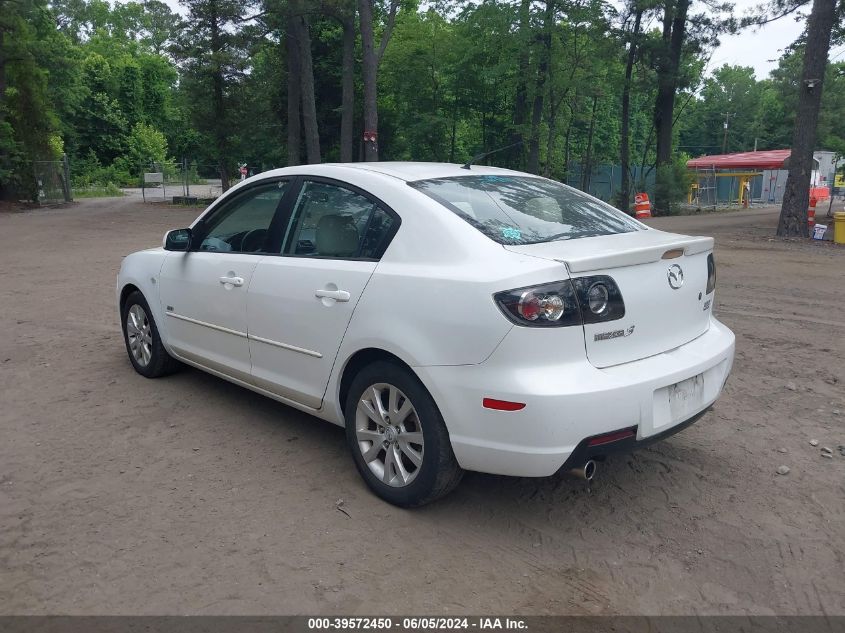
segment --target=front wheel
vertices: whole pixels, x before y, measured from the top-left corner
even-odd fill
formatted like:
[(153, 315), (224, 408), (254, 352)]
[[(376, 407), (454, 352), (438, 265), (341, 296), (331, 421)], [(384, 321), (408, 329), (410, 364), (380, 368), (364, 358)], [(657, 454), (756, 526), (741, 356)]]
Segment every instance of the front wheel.
[(463, 473), (456, 461), (445, 425), (434, 401), (420, 382), (410, 371), (393, 363), (377, 362), (363, 369), (352, 382), (345, 408), (346, 435), (357, 469), (371, 490), (388, 502), (403, 507), (415, 507), (429, 503), (447, 494), (459, 483)]
[(126, 299), (121, 310), (124, 339), (129, 358), (135, 370), (140, 374), (148, 378), (154, 378), (170, 374), (177, 370), (181, 364), (168, 354), (164, 347), (157, 327), (148, 304), (144, 297), (139, 291), (134, 291)]

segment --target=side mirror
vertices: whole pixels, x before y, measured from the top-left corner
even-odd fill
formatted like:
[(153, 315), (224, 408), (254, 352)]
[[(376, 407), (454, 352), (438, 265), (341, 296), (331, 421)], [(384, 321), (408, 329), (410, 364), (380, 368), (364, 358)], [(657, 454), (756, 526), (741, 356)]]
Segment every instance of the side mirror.
[(186, 228), (182, 229), (177, 229), (169, 231), (164, 235), (163, 248), (168, 251), (187, 251), (190, 249), (192, 238), (192, 232), (190, 228)]

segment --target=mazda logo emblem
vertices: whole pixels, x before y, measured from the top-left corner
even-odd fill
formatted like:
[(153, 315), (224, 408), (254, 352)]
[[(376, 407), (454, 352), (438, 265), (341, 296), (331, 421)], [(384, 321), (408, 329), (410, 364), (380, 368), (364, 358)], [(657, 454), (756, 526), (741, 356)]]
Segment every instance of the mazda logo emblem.
[(678, 264), (674, 264), (669, 267), (667, 275), (670, 287), (676, 290), (682, 287), (684, 280), (684, 276), (682, 268)]

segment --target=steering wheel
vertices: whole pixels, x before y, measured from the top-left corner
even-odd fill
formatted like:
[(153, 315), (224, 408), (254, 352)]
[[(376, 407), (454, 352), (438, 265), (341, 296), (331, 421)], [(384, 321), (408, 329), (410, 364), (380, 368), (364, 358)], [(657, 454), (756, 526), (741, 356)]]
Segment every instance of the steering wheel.
[(254, 252), (258, 252), (262, 250), (265, 244), (268, 232), (267, 229), (260, 228), (248, 231), (243, 237), (241, 241), (241, 251), (250, 253)]

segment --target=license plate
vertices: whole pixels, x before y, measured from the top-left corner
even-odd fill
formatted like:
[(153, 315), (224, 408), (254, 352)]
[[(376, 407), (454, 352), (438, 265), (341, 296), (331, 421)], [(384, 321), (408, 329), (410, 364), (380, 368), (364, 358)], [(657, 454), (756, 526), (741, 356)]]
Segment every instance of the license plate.
[(678, 422), (686, 419), (690, 417), (700, 409), (703, 403), (704, 389), (704, 382), (703, 373), (670, 386), (668, 390), (669, 399), (670, 417), (673, 422)]

